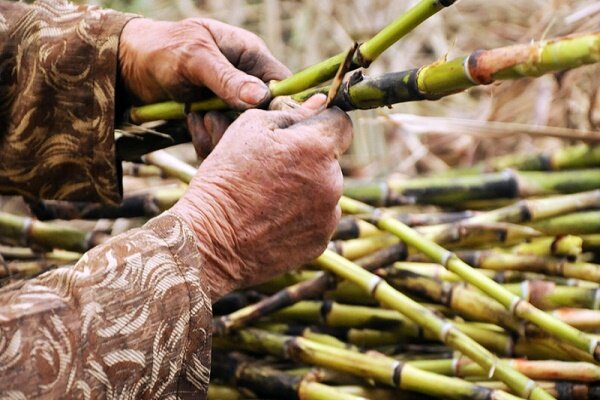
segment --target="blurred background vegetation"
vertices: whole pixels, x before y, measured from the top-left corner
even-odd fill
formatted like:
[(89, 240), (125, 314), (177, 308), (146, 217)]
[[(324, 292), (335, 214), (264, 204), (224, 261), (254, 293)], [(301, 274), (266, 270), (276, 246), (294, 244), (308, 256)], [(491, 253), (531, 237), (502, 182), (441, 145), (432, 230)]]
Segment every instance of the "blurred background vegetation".
[[(394, 172), (409, 175), (440, 170), (459, 164), (466, 165), (491, 156), (519, 152), (550, 150), (565, 144), (562, 140), (544, 138), (523, 134), (521, 127), (507, 124), (492, 124), (491, 121), (528, 124), (536, 133), (543, 133), (551, 127), (566, 127), (589, 131), (600, 127), (600, 66), (590, 66), (566, 73), (479, 88), (436, 102), (423, 102), (398, 105), (390, 110), (364, 111), (353, 113), (356, 134), (353, 147), (343, 161), (347, 173), (356, 176), (373, 176)], [(348, 48), (352, 41), (365, 41), (417, 1), (415, 0), (163, 0), (93, 0), (100, 5), (159, 19), (176, 20), (189, 17), (204, 17), (213, 18), (253, 31), (263, 38), (273, 53), (294, 71), (319, 61)], [(600, 29), (600, 3), (596, 0), (507, 0), (501, 1), (461, 0), (457, 5), (432, 18), (391, 49), (366, 72), (373, 75), (416, 67), (449, 57), (455, 57), (482, 48), (490, 48), (548, 38), (580, 31), (592, 31)], [(445, 119), (423, 118), (437, 116)]]

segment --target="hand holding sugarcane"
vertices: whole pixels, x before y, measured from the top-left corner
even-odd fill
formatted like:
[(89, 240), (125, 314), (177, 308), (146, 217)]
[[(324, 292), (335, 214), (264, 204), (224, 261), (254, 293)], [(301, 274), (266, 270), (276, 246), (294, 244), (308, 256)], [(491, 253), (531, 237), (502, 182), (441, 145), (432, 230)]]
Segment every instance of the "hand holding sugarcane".
[(144, 18), (137, 18), (130, 21), (122, 31), (119, 46), (119, 62), (121, 76), (128, 92), (137, 101), (146, 103), (169, 100), (194, 101), (204, 98), (212, 92), (222, 99), (233, 109), (240, 110), (256, 107), (269, 101), (270, 93), (266, 81), (285, 79), (291, 72), (271, 54), (262, 40), (251, 32), (210, 19), (194, 18), (178, 22), (156, 21)]
[(310, 260), (322, 253), (337, 224), (341, 212), (337, 204), (342, 192), (342, 173), (337, 159), (350, 145), (352, 133), (351, 123), (347, 115), (338, 109), (323, 109), (325, 96), (316, 96), (300, 106), (282, 111), (251, 110), (243, 114), (229, 127), (212, 153), (203, 162), (184, 197), (174, 206), (173, 211), (185, 219), (197, 233), (201, 246), (200, 250), (210, 270), (206, 275), (211, 284), (213, 301), (233, 289), (258, 283)]

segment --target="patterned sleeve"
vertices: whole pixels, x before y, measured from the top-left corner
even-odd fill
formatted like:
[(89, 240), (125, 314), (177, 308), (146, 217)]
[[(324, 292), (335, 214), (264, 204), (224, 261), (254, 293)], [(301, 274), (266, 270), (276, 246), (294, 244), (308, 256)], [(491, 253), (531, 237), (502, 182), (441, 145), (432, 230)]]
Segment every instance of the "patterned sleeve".
[(197, 249), (197, 238), (187, 224), (174, 214), (166, 213), (150, 221), (143, 227), (121, 235), (87, 253), (74, 268), (61, 268), (16, 286), (9, 286), (0, 293), (0, 399), (69, 398), (94, 399), (103, 398), (148, 399), (205, 398), (208, 384), (211, 340), (211, 303), (203, 276), (203, 261)]
[(30, 197), (61, 200), (115, 203), (120, 201), (120, 184), (115, 157), (114, 129), (115, 109), (115, 92), (118, 64), (117, 56), (119, 36), (125, 23), (134, 16), (88, 6), (74, 5), (62, 0), (41, 0), (32, 5), (11, 1), (0, 0), (0, 193), (19, 194)]

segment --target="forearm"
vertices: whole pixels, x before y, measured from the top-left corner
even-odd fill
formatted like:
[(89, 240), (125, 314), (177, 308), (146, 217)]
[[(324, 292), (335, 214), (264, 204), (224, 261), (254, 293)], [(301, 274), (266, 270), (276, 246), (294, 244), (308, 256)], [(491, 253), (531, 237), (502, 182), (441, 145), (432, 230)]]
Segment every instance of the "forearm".
[(121, 235), (87, 253), (75, 267), (57, 269), (19, 286), (12, 286), (0, 293), (0, 367), (3, 377), (0, 387), (0, 397), (22, 393), (24, 398), (40, 396), (51, 398), (80, 397), (102, 398), (117, 393), (132, 398), (166, 397), (170, 394), (204, 396), (209, 377), (211, 318), (211, 304), (203, 277), (204, 262), (198, 251), (198, 240), (186, 223), (172, 214), (167, 213), (152, 220), (142, 228)]
[(0, 192), (52, 199), (114, 203), (120, 201), (120, 179), (118, 175), (114, 146), (115, 90), (118, 66), (118, 40), (123, 27), (133, 16), (86, 6), (76, 6), (60, 0), (42, 0), (32, 5), (0, 0)]

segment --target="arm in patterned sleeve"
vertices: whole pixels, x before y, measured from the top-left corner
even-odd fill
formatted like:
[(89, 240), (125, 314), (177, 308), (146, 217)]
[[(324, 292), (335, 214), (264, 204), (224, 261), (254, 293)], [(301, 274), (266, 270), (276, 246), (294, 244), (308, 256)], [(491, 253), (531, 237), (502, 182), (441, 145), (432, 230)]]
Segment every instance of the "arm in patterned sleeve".
[(167, 213), (150, 221), (142, 228), (126, 233), (87, 253), (75, 267), (57, 269), (18, 286), (9, 287), (0, 294), (0, 397), (9, 399), (42, 398), (204, 398), (208, 384), (210, 355), (211, 300), (207, 295), (196, 234), (175, 214)]
[(124, 26), (133, 16), (87, 6), (72, 5), (63, 0), (41, 0), (33, 5), (0, 0), (0, 193), (21, 194), (30, 197), (53, 199), (114, 203), (120, 200), (120, 178), (117, 171), (114, 146), (115, 88), (118, 64), (117, 56), (119, 36)]

